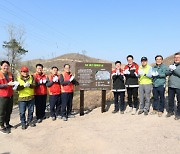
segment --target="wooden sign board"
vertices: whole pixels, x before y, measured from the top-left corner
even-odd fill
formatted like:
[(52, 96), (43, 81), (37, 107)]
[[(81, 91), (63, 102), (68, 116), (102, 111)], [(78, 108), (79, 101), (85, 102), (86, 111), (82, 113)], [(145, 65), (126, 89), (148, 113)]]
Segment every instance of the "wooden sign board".
[(110, 90), (111, 88), (111, 78), (112, 64), (110, 63), (87, 63), (77, 62), (75, 66), (75, 75), (76, 79), (79, 83), (79, 86), (77, 86), (77, 90)]

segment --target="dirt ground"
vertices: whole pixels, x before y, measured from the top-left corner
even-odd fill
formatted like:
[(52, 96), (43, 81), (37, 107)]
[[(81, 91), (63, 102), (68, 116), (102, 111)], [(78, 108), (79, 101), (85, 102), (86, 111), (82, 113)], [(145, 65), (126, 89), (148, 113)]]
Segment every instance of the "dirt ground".
[[(4, 134), (0, 133), (0, 153), (9, 154), (7, 153), (16, 154), (50, 154), (71, 154), (69, 153), (78, 154), (97, 154), (101, 153), (106, 154), (150, 154), (148, 153), (155, 154), (180, 154), (180, 120), (175, 122), (174, 117), (166, 118), (164, 113), (163, 117), (159, 117), (156, 115), (150, 115), (146, 116), (142, 115), (132, 115), (128, 113), (123, 115), (119, 113), (115, 114), (112, 114), (113, 109), (113, 105), (111, 105), (108, 112), (101, 113), (101, 108), (97, 108), (88, 113), (83, 116), (76, 115), (76, 117), (65, 122), (59, 119), (53, 121), (49, 118), (45, 120), (34, 128), (30, 127), (26, 130), (22, 130), (20, 126), (16, 129), (13, 128), (11, 134)], [(19, 118), (18, 111), (19, 110), (15, 109), (12, 116), (11, 124), (16, 125), (19, 123)]]

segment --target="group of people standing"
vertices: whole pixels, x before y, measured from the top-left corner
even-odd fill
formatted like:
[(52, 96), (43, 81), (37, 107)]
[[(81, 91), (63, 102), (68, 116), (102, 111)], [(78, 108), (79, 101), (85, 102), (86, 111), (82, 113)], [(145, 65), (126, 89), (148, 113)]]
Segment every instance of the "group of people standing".
[[(138, 112), (139, 115), (143, 113), (147, 116), (150, 110), (151, 101), (150, 103), (151, 95), (151, 91), (153, 95), (153, 101), (152, 105), (153, 111), (149, 114), (153, 115), (157, 114), (160, 118), (162, 116), (165, 108), (165, 101), (166, 79), (168, 75), (168, 106), (167, 113), (166, 117), (171, 117), (169, 116), (175, 115), (175, 120), (180, 120), (180, 52), (174, 54), (174, 60), (173, 64), (169, 65), (169, 67), (163, 64), (163, 58), (160, 54), (155, 57), (155, 65), (151, 67), (148, 63), (147, 57), (141, 57), (141, 65), (136, 64), (133, 59), (134, 59), (132, 55), (127, 55), (127, 60), (128, 64), (122, 69), (120, 60), (115, 62), (115, 69), (113, 69), (112, 73), (113, 87), (112, 91), (114, 92), (114, 103), (115, 107), (113, 113), (117, 113), (120, 111), (121, 114), (124, 114), (125, 108), (125, 92), (127, 88), (128, 103), (129, 107), (126, 109), (126, 113), (131, 112), (132, 115), (134, 115)], [(177, 99), (177, 111), (175, 114), (174, 110), (175, 98), (175, 94)], [(118, 99), (120, 95), (120, 100)], [(138, 94), (139, 91), (139, 96)]]
[[(46, 118), (45, 114), (46, 106), (47, 94), (49, 94), (50, 111), (50, 115), (53, 121), (55, 121), (57, 117), (66, 121), (74, 116), (72, 113), (72, 105), (74, 86), (79, 84), (76, 80), (74, 75), (71, 73), (69, 64), (64, 64), (64, 70), (60, 75), (58, 71), (58, 67), (54, 66), (50, 69), (52, 74), (48, 75), (43, 72), (43, 64), (36, 64), (36, 72), (30, 76), (28, 67), (22, 66), (20, 70), (20, 74), (15, 81), (15, 79), (9, 70), (10, 66), (8, 61), (1, 61), (0, 80), (0, 131), (3, 133), (10, 133), (10, 128), (13, 127), (10, 123), (10, 116), (12, 112), (13, 102), (13, 90), (18, 90), (18, 102), (21, 125), (24, 131), (29, 126), (34, 127), (36, 126), (33, 120), (34, 107), (35, 105), (37, 123), (41, 123)], [(127, 55), (127, 61), (128, 63), (123, 69), (120, 61), (115, 61), (115, 69), (112, 70), (112, 78), (113, 82), (112, 89), (114, 93), (114, 103), (115, 107), (113, 113), (119, 113), (124, 114), (125, 110), (133, 115), (135, 115), (138, 110), (138, 114), (148, 115), (150, 108), (151, 91), (153, 94), (153, 104), (152, 102), (153, 111), (149, 114), (155, 115), (156, 113), (160, 117), (162, 116), (165, 108), (165, 101), (166, 79), (168, 75), (168, 108), (166, 118), (175, 115), (175, 120), (180, 120), (180, 52), (174, 54), (174, 63), (167, 67), (163, 62), (163, 58), (160, 54), (155, 57), (155, 64), (152, 68), (148, 63), (147, 57), (142, 57), (140, 66), (134, 62), (134, 59), (132, 55)], [(127, 89), (128, 102), (129, 108), (126, 109), (125, 102), (125, 93)], [(177, 99), (177, 113), (174, 112), (175, 94)], [(28, 115), (26, 119), (26, 109), (28, 109)]]
[[(0, 131), (3, 133), (10, 133), (10, 129), (13, 127), (10, 123), (10, 116), (12, 112), (13, 102), (13, 90), (18, 90), (18, 102), (20, 118), (22, 129), (25, 130), (28, 126), (35, 127), (36, 125), (33, 120), (34, 106), (35, 106), (36, 113), (37, 123), (41, 123), (46, 117), (45, 113), (46, 107), (47, 94), (49, 94), (50, 111), (50, 115), (53, 121), (55, 121), (57, 117), (67, 122), (68, 118), (73, 118), (72, 111), (72, 104), (74, 88), (74, 85), (78, 85), (78, 83), (75, 79), (75, 77), (70, 71), (70, 64), (64, 64), (64, 70), (60, 75), (58, 71), (58, 67), (54, 66), (51, 69), (51, 75), (46, 75), (43, 71), (43, 64), (36, 64), (36, 72), (32, 75), (29, 74), (29, 70), (27, 66), (22, 66), (20, 70), (20, 74), (15, 81), (12, 74), (9, 70), (10, 65), (8, 61), (1, 61), (0, 80)], [(28, 109), (28, 115), (26, 119), (26, 109)]]

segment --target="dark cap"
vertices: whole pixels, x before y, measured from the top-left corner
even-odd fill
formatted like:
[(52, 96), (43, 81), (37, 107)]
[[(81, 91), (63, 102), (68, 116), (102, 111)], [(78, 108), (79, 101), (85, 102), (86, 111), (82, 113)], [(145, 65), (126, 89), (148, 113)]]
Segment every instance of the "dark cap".
[(143, 57), (142, 56), (141, 61), (147, 61), (148, 60), (147, 57)]

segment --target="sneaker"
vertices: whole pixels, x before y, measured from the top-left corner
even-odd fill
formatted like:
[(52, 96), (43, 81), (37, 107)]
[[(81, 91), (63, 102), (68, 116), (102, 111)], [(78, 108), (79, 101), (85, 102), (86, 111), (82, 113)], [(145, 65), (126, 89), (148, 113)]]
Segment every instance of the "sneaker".
[(9, 124), (8, 125), (7, 123), (6, 128), (9, 129), (13, 128), (13, 126)]
[(37, 123), (41, 123), (42, 121), (42, 119), (38, 119), (37, 122)]
[(52, 117), (52, 121), (55, 121), (56, 119), (56, 117)]
[(134, 108), (130, 107), (126, 110), (126, 113), (129, 113), (133, 111), (133, 109)]
[(62, 116), (58, 115), (57, 117), (58, 119), (62, 119)]
[(144, 111), (144, 114), (145, 116), (148, 115), (148, 111)]
[(162, 117), (163, 113), (164, 112), (158, 112), (158, 117)]
[(135, 115), (137, 111), (136, 108), (133, 108), (133, 110), (131, 114), (131, 115)]
[(67, 121), (67, 118), (66, 117), (62, 117), (63, 121)]
[(124, 114), (124, 111), (120, 111), (120, 114)]
[(118, 111), (119, 110), (115, 110), (111, 112), (114, 114), (118, 112)]
[(5, 134), (9, 134), (10, 132), (5, 128), (7, 127), (1, 127), (0, 130), (1, 133)]
[(68, 118), (75, 118), (75, 116), (71, 114), (70, 115), (69, 113)]
[(46, 117), (45, 115), (42, 119), (44, 119), (42, 120), (46, 119)]
[(172, 112), (168, 112), (166, 116), (166, 118), (170, 117), (175, 114)]
[(174, 116), (176, 117), (173, 119), (178, 120), (180, 119), (180, 115), (176, 115), (178, 116)]
[(154, 115), (158, 113), (156, 112), (158, 111), (154, 110), (149, 114)]
[(140, 110), (138, 113), (138, 115), (142, 114), (144, 111)]
[(36, 124), (31, 122), (27, 124), (27, 126), (34, 127), (36, 126)]
[(22, 125), (22, 130), (28, 129), (27, 128), (27, 126), (26, 125)]

